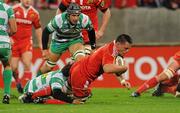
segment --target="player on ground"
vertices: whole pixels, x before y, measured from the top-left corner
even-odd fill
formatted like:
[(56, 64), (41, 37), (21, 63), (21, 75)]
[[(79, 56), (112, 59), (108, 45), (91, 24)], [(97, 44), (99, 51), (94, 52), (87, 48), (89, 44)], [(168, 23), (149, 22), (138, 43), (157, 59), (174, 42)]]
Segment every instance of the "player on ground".
[[(4, 68), (3, 74), (4, 88), (4, 96), (2, 102), (6, 104), (9, 104), (10, 94), (11, 83), (12, 77), (12, 71), (10, 65), (9, 60), (11, 53), (11, 43), (10, 38), (9, 36), (13, 35), (17, 30), (17, 28), (14, 13), (12, 7), (4, 3), (3, 4), (3, 0), (0, 0), (0, 21), (1, 19), (0, 24), (0, 61), (1, 61)], [(10, 29), (7, 29), (8, 28)]]
[[(68, 49), (75, 60), (76, 61), (80, 60), (81, 58), (85, 56), (85, 55), (82, 36), (81, 33), (82, 28), (83, 29), (87, 29), (90, 40), (92, 50), (93, 48), (94, 50), (96, 46), (95, 41), (95, 32), (90, 20), (88, 16), (82, 13), (80, 7), (75, 3), (71, 3), (68, 8), (67, 10), (68, 11), (61, 14), (55, 16), (46, 27), (43, 31), (42, 40), (43, 50), (43, 54), (44, 56), (47, 60), (38, 73), (38, 75), (40, 75), (39, 73), (45, 73), (49, 71), (55, 66), (57, 61), (58, 61), (60, 56), (64, 51)], [(48, 45), (49, 36), (52, 32), (53, 34), (50, 46), (49, 52), (49, 54), (47, 49), (48, 49), (47, 45)]]
[(33, 8), (32, 4), (32, 0), (21, 0), (21, 3), (18, 4), (13, 7), (14, 10), (17, 23), (17, 33), (12, 37), (14, 42), (13, 44), (12, 51), (12, 57), (11, 62), (13, 73), (13, 75), (16, 81), (16, 85), (19, 92), (22, 93), (22, 88), (18, 74), (18, 64), (20, 59), (21, 59), (24, 65), (24, 74), (23, 78), (26, 81), (30, 79), (31, 79), (32, 74), (31, 70), (32, 54), (33, 43), (32, 42), (32, 28), (34, 25), (35, 31), (35, 33), (38, 40), (39, 47), (41, 48), (41, 41), (42, 31), (41, 27), (40, 18), (39, 14), (37, 10)]
[[(81, 102), (77, 100), (72, 98), (73, 97), (68, 96), (69, 93), (67, 92), (71, 92), (71, 89), (67, 89), (69, 88), (67, 82), (67, 78), (69, 75), (69, 70), (72, 65), (70, 63), (62, 68), (62, 70), (53, 71), (39, 76), (29, 81), (26, 85), (24, 89), (24, 94), (18, 98), (24, 103), (32, 103), (32, 102), (36, 103), (53, 104), (60, 104), (69, 103), (78, 104)], [(48, 96), (52, 96), (54, 98), (52, 99), (47, 98)], [(45, 99), (45, 95), (46, 97)]]
[(156, 86), (157, 84), (166, 80), (170, 79), (175, 76), (178, 69), (180, 69), (180, 51), (179, 51), (174, 55), (173, 60), (173, 62), (166, 68), (168, 69), (166, 69), (158, 75), (156, 76), (155, 76), (149, 80), (147, 81), (142, 85), (134, 92), (133, 92), (131, 96), (136, 97), (140, 96), (140, 94), (149, 89)]
[(92, 55), (88, 56), (73, 64), (70, 70), (70, 76), (68, 80), (69, 83), (72, 89), (72, 91), (73, 95), (77, 98), (82, 98), (87, 97), (92, 94), (91, 93), (89, 86), (97, 77), (104, 73), (115, 73), (117, 77), (121, 84), (128, 88), (130, 88), (130, 83), (125, 80), (122, 75), (125, 71), (126, 73), (127, 67), (124, 65), (118, 65), (114, 63), (117, 56), (125, 57), (123, 56), (128, 52), (131, 47), (132, 41), (131, 37), (125, 34), (123, 34), (119, 36), (118, 35), (117, 39), (110, 43), (103, 46), (95, 51)]
[[(59, 8), (57, 12), (58, 13), (60, 13), (66, 11), (67, 8), (71, 2), (74, 2), (80, 5), (82, 12), (83, 13), (89, 16), (91, 20), (95, 30), (96, 34), (96, 39), (100, 39), (103, 35), (104, 33), (108, 23), (111, 15), (109, 7), (110, 7), (110, 1), (108, 0), (62, 0), (60, 4), (59, 3)], [(90, 54), (91, 53), (91, 49), (89, 44), (90, 44), (87, 31), (84, 29), (82, 32), (84, 41), (85, 43), (85, 50), (86, 54)], [(98, 29), (98, 9), (103, 13), (102, 20), (101, 19), (101, 24)]]

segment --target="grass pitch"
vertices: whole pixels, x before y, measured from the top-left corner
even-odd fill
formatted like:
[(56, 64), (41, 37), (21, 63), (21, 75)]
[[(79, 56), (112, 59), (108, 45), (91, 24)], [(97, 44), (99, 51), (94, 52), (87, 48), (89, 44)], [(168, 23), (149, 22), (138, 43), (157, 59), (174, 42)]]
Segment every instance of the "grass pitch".
[[(69, 105), (71, 104), (63, 105), (51, 105), (31, 104), (23, 104), (18, 101), (17, 98), (19, 95), (15, 89), (12, 89), (12, 94), (16, 96), (11, 96), (11, 100), (9, 105), (4, 104), (0, 103), (0, 113), (180, 113), (180, 98), (176, 98), (171, 95), (166, 94), (162, 97), (152, 97), (151, 94), (152, 91), (147, 92), (142, 95), (142, 96), (137, 98), (133, 98), (129, 96), (133, 91), (134, 90), (120, 89), (93, 89), (93, 95), (85, 104), (81, 105)], [(1, 97), (1, 101), (3, 94), (1, 89), (0, 91), (1, 91), (0, 95)]]

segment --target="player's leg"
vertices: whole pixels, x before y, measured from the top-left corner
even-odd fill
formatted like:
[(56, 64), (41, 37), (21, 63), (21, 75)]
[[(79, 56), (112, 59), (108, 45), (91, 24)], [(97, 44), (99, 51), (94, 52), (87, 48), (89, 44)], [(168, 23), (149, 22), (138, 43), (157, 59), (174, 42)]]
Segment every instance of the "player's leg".
[(42, 75), (40, 74), (46, 73), (52, 70), (53, 68), (56, 64), (56, 63), (59, 59), (60, 55), (55, 53), (53, 53), (50, 49), (49, 53), (49, 57), (44, 63), (38, 72), (37, 76)]
[(26, 82), (32, 78), (31, 66), (32, 58), (32, 52), (31, 51), (27, 51), (23, 53), (22, 54), (22, 61), (24, 65), (24, 74), (23, 78)]
[(12, 69), (13, 73), (13, 77), (14, 77), (16, 83), (16, 87), (19, 93), (22, 93), (23, 91), (22, 84), (21, 86), (21, 81), (19, 77), (18, 70), (18, 66), (20, 58), (20, 55), (18, 47), (19, 47), (18, 44), (19, 43), (14, 43), (12, 47), (12, 56), (10, 62)]
[(89, 88), (90, 83), (84, 75), (80, 73), (79, 69), (80, 69), (79, 65), (77, 64), (78, 65), (74, 66), (71, 72), (71, 77), (69, 78), (69, 82), (71, 86), (72, 90), (72, 94), (74, 95), (74, 98), (81, 99), (84, 103), (90, 96), (91, 98), (91, 90)]
[(159, 83), (156, 88), (154, 92), (153, 91), (152, 96), (161, 96), (165, 93), (168, 93), (175, 94), (177, 84), (178, 84), (179, 77), (177, 74), (172, 78)]
[(135, 97), (140, 96), (140, 94), (149, 89), (156, 86), (158, 83), (172, 78), (175, 74), (175, 73), (179, 67), (179, 64), (174, 60), (168, 67), (167, 69), (166, 69), (161, 73), (157, 76), (154, 77), (147, 81), (136, 90), (136, 92), (132, 93), (131, 97), (132, 96)]
[(76, 61), (80, 60), (81, 59), (85, 56), (84, 45), (82, 43), (82, 39), (79, 39), (75, 40), (71, 42), (70, 43), (69, 50), (72, 55), (73, 59)]
[(20, 78), (19, 79), (18, 69), (19, 57), (12, 57), (11, 60), (11, 65), (13, 73), (13, 77), (14, 77), (16, 83), (16, 87), (19, 93), (23, 93), (23, 90)]
[(10, 45), (11, 47), (10, 43), (4, 42), (0, 42), (1, 48), (2, 46), (0, 53), (0, 59), (3, 65), (4, 69), (3, 73), (4, 89), (4, 96), (2, 102), (6, 104), (9, 104), (10, 96), (11, 83), (12, 77), (12, 72), (9, 61), (11, 49), (9, 48), (11, 48)]
[(82, 30), (83, 39), (84, 43), (84, 49), (85, 47), (84, 51), (85, 49), (85, 54), (88, 55), (90, 55), (92, 50), (90, 44), (88, 36), (88, 32), (86, 30)]

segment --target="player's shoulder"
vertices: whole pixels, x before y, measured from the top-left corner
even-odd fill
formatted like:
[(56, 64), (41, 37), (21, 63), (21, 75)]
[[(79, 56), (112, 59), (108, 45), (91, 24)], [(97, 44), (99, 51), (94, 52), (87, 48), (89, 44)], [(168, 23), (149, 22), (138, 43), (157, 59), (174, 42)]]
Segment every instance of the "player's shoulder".
[(39, 15), (38, 9), (37, 11), (33, 6), (30, 6), (30, 9), (28, 10), (30, 10), (34, 13), (38, 15)]
[(65, 5), (66, 6), (68, 6), (71, 2), (71, 0), (61, 0), (61, 3)]
[(16, 9), (21, 8), (21, 7), (20, 3), (16, 4), (11, 8)]

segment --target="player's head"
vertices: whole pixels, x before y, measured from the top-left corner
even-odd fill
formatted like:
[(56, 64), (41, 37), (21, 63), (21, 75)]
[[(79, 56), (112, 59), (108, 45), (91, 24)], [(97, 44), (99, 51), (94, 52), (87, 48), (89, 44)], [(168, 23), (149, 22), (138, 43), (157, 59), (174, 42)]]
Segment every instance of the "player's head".
[(121, 57), (122, 56), (123, 56), (128, 52), (132, 45), (132, 39), (129, 35), (125, 34), (122, 34), (118, 36), (115, 41), (115, 45), (116, 49)]
[(64, 76), (67, 77), (70, 75), (70, 71), (69, 73), (71, 67), (73, 63), (68, 63), (68, 64), (64, 66), (61, 70)]
[(32, 4), (32, 0), (21, 0), (22, 5), (26, 8), (29, 8)]
[(67, 13), (69, 17), (69, 19), (71, 23), (72, 24), (76, 24), (78, 22), (80, 14), (81, 14), (81, 10), (79, 5), (75, 3), (70, 3), (70, 4), (67, 9)]

